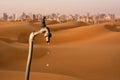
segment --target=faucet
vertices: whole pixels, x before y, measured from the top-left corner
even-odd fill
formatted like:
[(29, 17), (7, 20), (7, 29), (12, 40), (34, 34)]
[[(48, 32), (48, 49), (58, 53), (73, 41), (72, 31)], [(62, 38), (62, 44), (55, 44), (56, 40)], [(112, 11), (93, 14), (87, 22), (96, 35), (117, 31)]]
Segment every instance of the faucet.
[(30, 72), (31, 65), (32, 61), (33, 47), (34, 41), (35, 36), (39, 34), (44, 34), (45, 39), (48, 44), (50, 43), (51, 33), (49, 28), (45, 26), (46, 27), (42, 27), (39, 31), (33, 32), (30, 34), (29, 39), (29, 51), (27, 63), (26, 67), (25, 80), (29, 80)]
[(36, 32), (32, 32), (30, 35), (31, 41), (33, 37), (34, 39), (34, 35), (35, 36), (41, 33), (44, 34), (45, 39), (48, 44), (50, 43), (50, 39), (52, 35), (49, 28), (48, 27), (44, 27), (42, 28), (38, 31)]

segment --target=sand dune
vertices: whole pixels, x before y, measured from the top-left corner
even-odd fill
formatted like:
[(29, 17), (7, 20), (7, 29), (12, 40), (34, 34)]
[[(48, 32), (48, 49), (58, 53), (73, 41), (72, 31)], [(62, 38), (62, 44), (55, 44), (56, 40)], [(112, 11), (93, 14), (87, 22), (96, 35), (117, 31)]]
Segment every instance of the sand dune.
[(66, 22), (68, 23), (64, 23), (52, 25), (48, 25), (54, 33), (54, 31), (56, 31), (65, 30), (73, 28), (82, 27), (82, 26), (86, 26), (90, 25), (90, 24), (82, 22)]
[[(13, 24), (11, 25), (10, 23), (9, 26), (5, 27), (3, 26), (1, 29), (1, 33), (0, 31), (1, 35), (0, 34), (1, 38), (1, 39), (5, 39), (10, 36), (10, 38), (9, 39), (20, 42), (24, 43), (28, 43), (28, 39), (30, 34), (30, 32), (40, 30), (38, 29), (35, 27), (34, 28), (31, 24), (25, 23), (21, 23), (23, 24), (15, 24), (17, 25)], [(68, 22), (70, 23), (56, 24), (52, 25), (48, 25), (52, 31), (52, 32), (56, 31), (65, 30), (73, 28), (76, 28), (82, 26), (89, 25), (87, 23), (79, 22)], [(38, 36), (36, 40), (35, 38), (35, 43), (41, 43), (45, 44), (43, 37), (42, 39), (40, 34), (39, 37)], [(39, 26), (38, 26), (39, 28), (41, 27)], [(69, 31), (68, 32), (69, 34)], [(53, 36), (54, 38), (54, 35)], [(10, 43), (10, 40), (9, 41)]]
[[(68, 22), (70, 23), (58, 24), (52, 24), (48, 25), (52, 31), (53, 37), (52, 35), (51, 44), (46, 46), (46, 42), (42, 36), (44, 35), (38, 35), (35, 40), (34, 52), (32, 65), (31, 76), (31, 80), (40, 80), (38, 79), (47, 80), (120, 80), (120, 75), (119, 77), (120, 71), (120, 57), (120, 38), (119, 23), (107, 23), (92, 25), (86, 24), (88, 23), (76, 22)], [(7, 24), (0, 22), (0, 76), (1, 80), (14, 80), (18, 79), (19, 80), (24, 79), (24, 76), (27, 59), (28, 51), (28, 40), (30, 32), (38, 30), (38, 23), (33, 23), (36, 25), (32, 26), (25, 22), (20, 23), (16, 22), (7, 22)], [(118, 24), (118, 27), (114, 26)]]
[(97, 24), (99, 25), (94, 25), (81, 27), (73, 28), (75, 29), (64, 30), (57, 32), (54, 33), (53, 38), (56, 38), (52, 40), (54, 41), (52, 42), (55, 42), (55, 44), (58, 43), (66, 43), (70, 42), (74, 41), (72, 42), (77, 41), (83, 41), (87, 40), (96, 39), (98, 36), (98, 38), (102, 36), (104, 36), (112, 32), (112, 31), (109, 30), (105, 28), (105, 25), (107, 24)]
[[(81, 80), (76, 78), (63, 75), (52, 74), (46, 73), (42, 73), (32, 72), (31, 75), (30, 79), (33, 80), (42, 80), (40, 79), (45, 80)], [(8, 78), (12, 80), (16, 80), (14, 79), (20, 80), (24, 80), (24, 73), (22, 72), (14, 72), (16, 71), (12, 72), (8, 71), (9, 72), (6, 71), (2, 72), (4, 71), (0, 71), (0, 76), (1, 80), (7, 80)], [(7, 76), (7, 77), (6, 78), (6, 76)]]
[[(84, 26), (87, 25), (85, 26), (89, 25), (90, 25), (90, 24), (82, 22), (71, 22), (63, 23), (59, 23), (56, 21), (48, 21), (46, 22), (47, 26), (49, 26), (50, 27), (52, 31), (57, 31), (67, 29), (74, 28), (82, 26)], [(37, 29), (40, 29), (41, 22), (30, 22), (29, 25)]]

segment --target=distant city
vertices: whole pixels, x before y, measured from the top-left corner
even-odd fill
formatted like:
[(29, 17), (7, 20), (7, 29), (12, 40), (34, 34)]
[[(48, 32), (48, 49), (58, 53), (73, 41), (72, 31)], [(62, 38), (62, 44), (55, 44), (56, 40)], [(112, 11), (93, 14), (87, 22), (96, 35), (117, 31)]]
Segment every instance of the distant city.
[(85, 13), (87, 14), (80, 16), (82, 15), (77, 14), (71, 15), (66, 15), (58, 13), (53, 13), (48, 15), (36, 14), (31, 13), (27, 14), (24, 12), (19, 16), (16, 15), (18, 14), (14, 14), (10, 15), (7, 13), (3, 13), (3, 16), (0, 17), (0, 21), (21, 21), (19, 22), (24, 21), (28, 22), (31, 21), (41, 21), (44, 15), (45, 16), (47, 17), (47, 20), (53, 21), (54, 20), (59, 22), (62, 23), (73, 21), (79, 21), (91, 23), (95, 24), (103, 22), (118, 21), (120, 21), (120, 18), (118, 18), (114, 15), (116, 14), (103, 14), (105, 13), (101, 14), (92, 15), (89, 13)]

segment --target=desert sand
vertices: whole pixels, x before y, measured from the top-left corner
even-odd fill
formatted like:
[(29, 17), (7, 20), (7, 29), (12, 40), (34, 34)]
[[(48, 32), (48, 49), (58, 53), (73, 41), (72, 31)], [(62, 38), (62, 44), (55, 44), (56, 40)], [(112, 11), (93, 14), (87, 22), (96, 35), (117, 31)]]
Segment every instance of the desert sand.
[[(93, 25), (91, 24), (80, 22), (74, 22), (62, 23), (62, 24), (55, 21), (51, 21), (53, 22), (47, 22), (47, 27), (48, 25), (52, 32), (51, 44), (47, 45), (44, 38), (42, 34), (36, 36), (34, 43), (33, 59), (32, 64), (31, 71), (30, 80), (120, 80), (120, 23), (118, 22), (110, 22), (98, 24)], [(28, 53), (28, 45), (29, 47), (28, 41), (29, 35), (32, 31), (36, 31), (40, 29), (40, 22), (34, 22), (30, 23), (24, 22), (0, 22), (0, 80), (24, 80), (25, 78), (25, 71)]]

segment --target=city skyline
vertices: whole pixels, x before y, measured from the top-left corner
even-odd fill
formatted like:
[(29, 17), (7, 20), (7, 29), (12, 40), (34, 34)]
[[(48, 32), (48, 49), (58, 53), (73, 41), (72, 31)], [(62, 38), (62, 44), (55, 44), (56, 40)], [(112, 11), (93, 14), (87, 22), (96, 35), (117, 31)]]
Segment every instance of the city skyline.
[(92, 14), (103, 13), (113, 13), (117, 15), (119, 15), (120, 13), (119, 9), (120, 5), (119, 6), (120, 1), (116, 0), (106, 0), (102, 1), (94, 0), (86, 1), (88, 0), (41, 0), (43, 1), (39, 0), (2, 0), (0, 3), (1, 7), (0, 8), (0, 16), (5, 12), (11, 14), (15, 13), (19, 15), (20, 14), (23, 12), (28, 13), (35, 13), (48, 14), (53, 13), (70, 14), (81, 14), (81, 15), (86, 13), (89, 12)]

